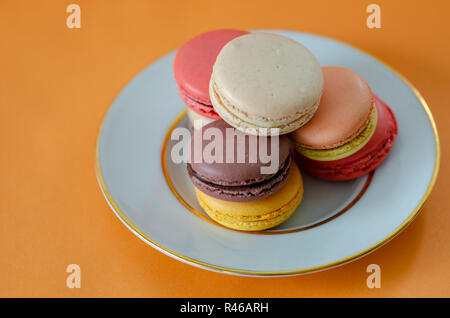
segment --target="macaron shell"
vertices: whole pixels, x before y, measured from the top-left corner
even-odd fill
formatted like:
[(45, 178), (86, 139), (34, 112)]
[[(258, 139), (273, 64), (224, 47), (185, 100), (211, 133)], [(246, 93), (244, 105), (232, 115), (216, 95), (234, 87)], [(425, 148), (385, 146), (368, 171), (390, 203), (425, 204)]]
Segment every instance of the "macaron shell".
[(205, 117), (209, 118), (213, 120), (217, 120), (221, 118), (220, 117), (215, 111), (213, 107), (205, 104), (200, 103), (190, 98), (180, 90), (179, 89), (179, 93), (180, 97), (186, 105), (188, 109), (189, 109), (204, 117)]
[(324, 80), (324, 87), (323, 92), (319, 106), (313, 118), (305, 125), (291, 134), (291, 137), (295, 143), (306, 148), (317, 149), (328, 149), (337, 147), (346, 143), (359, 134), (366, 126), (369, 120), (373, 104), (373, 99), (371, 90), (368, 84), (355, 72), (349, 69), (337, 66), (326, 66), (322, 68)]
[(295, 157), (301, 168), (310, 174), (320, 178), (331, 180), (348, 180), (356, 178), (368, 173), (380, 165), (387, 157), (393, 145), (398, 132), (398, 125), (392, 110), (377, 96), (373, 95), (375, 104), (377, 108), (378, 118), (376, 130), (368, 143), (360, 150), (356, 153), (348, 157), (334, 161), (317, 161), (309, 159), (295, 151)]
[(231, 40), (239, 36), (247, 34), (247, 31), (225, 29), (220, 30), (216, 30), (204, 33), (197, 36), (188, 41), (182, 46), (178, 50), (174, 60), (174, 73), (176, 81), (183, 91), (192, 99), (204, 104), (211, 105), (209, 94), (209, 82), (215, 60), (222, 47)]
[(285, 184), (279, 191), (264, 199), (250, 202), (233, 202), (217, 199), (207, 195), (197, 189), (196, 192), (199, 203), (208, 215), (217, 222), (227, 227), (234, 229), (248, 231), (256, 231), (270, 228), (280, 224), (289, 218), (293, 213), (302, 200), (303, 192), (303, 184), (301, 175), (297, 166), (294, 163), (291, 168), (289, 176)]
[[(289, 38), (279, 35), (257, 32), (244, 35), (234, 39), (225, 45), (217, 57), (210, 84), (227, 110), (240, 119), (255, 126), (270, 127), (286, 125), (311, 112), (320, 99), (323, 85), (322, 71), (317, 60), (311, 52), (301, 44)], [(213, 100), (213, 106), (216, 106)]]

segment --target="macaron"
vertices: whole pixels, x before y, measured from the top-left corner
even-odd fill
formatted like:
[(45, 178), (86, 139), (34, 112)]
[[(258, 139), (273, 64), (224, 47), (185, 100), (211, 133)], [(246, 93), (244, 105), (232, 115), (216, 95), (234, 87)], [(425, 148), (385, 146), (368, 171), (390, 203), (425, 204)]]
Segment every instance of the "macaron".
[(391, 109), (380, 99), (372, 93), (368, 84), (355, 72), (346, 68), (335, 66), (323, 66), (324, 86), (323, 93), (319, 107), (315, 115), (310, 122), (301, 128), (291, 133), (290, 136), (294, 143), (297, 154), (296, 159), (302, 169), (317, 177), (332, 180), (346, 180), (353, 179), (368, 173), (381, 164), (390, 152), (397, 134), (398, 128), (395, 117)]
[[(287, 136), (273, 137), (247, 135), (231, 126), (222, 120), (217, 120), (195, 131), (190, 144), (190, 161), (187, 165), (187, 172), (196, 190), (198, 201), (207, 214), (218, 223), (230, 228), (248, 231), (263, 230), (277, 225), (286, 220), (293, 213), (300, 202), (303, 194), (303, 188), (301, 174), (291, 157), (291, 142)], [(214, 160), (207, 158), (206, 153), (221, 154)], [(200, 160), (195, 158), (200, 152), (203, 156)], [(215, 138), (210, 138), (213, 133)]]
[(198, 125), (194, 125), (192, 121), (193, 126), (197, 127), (201, 124), (206, 124), (213, 120), (220, 119), (219, 115), (214, 110), (209, 95), (209, 83), (213, 65), (219, 52), (226, 43), (239, 36), (247, 34), (247, 31), (225, 29), (207, 32), (199, 35), (191, 39), (179, 48), (176, 54), (173, 67), (175, 79), (178, 85), (179, 95), (189, 109), (197, 114)]
[(264, 135), (286, 134), (306, 124), (313, 116), (319, 104), (322, 92), (323, 82), (322, 70), (316, 58), (306, 47), (292, 39), (280, 35), (258, 32), (247, 34), (236, 38), (228, 42), (222, 49), (218, 55), (214, 65), (209, 87), (209, 93), (214, 109), (220, 117), (234, 127), (249, 134)]
[(216, 198), (208, 195), (196, 189), (197, 196), (199, 203), (204, 210), (212, 219), (226, 227), (233, 229), (247, 231), (260, 231), (274, 227), (282, 223), (291, 217), (302, 200), (303, 192), (303, 186), (301, 174), (295, 163), (293, 162), (286, 182), (280, 190), (265, 198), (249, 202), (238, 202), (222, 200)]

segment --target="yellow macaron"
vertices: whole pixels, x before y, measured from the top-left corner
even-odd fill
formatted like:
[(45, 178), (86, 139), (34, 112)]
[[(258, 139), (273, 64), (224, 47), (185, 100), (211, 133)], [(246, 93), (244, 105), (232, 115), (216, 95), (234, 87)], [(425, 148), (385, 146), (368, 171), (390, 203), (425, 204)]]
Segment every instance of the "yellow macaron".
[(221, 200), (210, 196), (202, 192), (196, 188), (196, 192), (199, 203), (205, 211), (212, 219), (226, 227), (238, 230), (249, 231), (258, 231), (267, 229), (278, 225), (287, 220), (293, 213), (302, 200), (303, 194), (303, 185), (301, 173), (295, 163), (292, 163), (288, 178), (282, 188), (267, 198), (248, 202), (234, 202)]

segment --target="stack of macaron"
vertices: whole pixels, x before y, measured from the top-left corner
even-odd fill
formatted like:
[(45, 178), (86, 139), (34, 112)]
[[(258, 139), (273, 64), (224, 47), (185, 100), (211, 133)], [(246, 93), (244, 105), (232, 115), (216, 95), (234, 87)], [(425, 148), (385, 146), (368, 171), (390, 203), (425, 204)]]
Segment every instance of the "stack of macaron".
[[(190, 161), (187, 165), (188, 174), (195, 188), (199, 204), (212, 219), (226, 227), (238, 230), (253, 231), (262, 230), (273, 227), (287, 220), (296, 209), (302, 198), (303, 192), (303, 186), (300, 172), (293, 160), (291, 154), (291, 142), (287, 136), (281, 136), (278, 140), (278, 147), (271, 147), (275, 139), (270, 137), (257, 136), (253, 139), (248, 135), (234, 128), (222, 120), (217, 120), (194, 132), (190, 146)], [(205, 138), (206, 133), (216, 130), (216, 139), (222, 136), (228, 140), (215, 144), (215, 153), (222, 155), (214, 161), (204, 157), (196, 162), (195, 154), (206, 154), (206, 147), (211, 147), (212, 142)], [(276, 162), (263, 162), (260, 156), (254, 156), (254, 162), (248, 159), (260, 152), (261, 148), (268, 149), (274, 149), (275, 153), (270, 153), (271, 158), (277, 158)], [(236, 138), (236, 144), (230, 146), (229, 138)], [(239, 151), (246, 160), (237, 160)], [(269, 168), (269, 166), (273, 166), (270, 172), (264, 171), (263, 167)], [(232, 155), (233, 160), (227, 161), (226, 156)]]
[[(199, 204), (213, 220), (229, 228), (247, 231), (264, 230), (280, 224), (292, 215), (302, 200), (303, 184), (299, 168), (317, 177), (332, 180), (346, 180), (358, 177), (373, 170), (387, 157), (397, 134), (397, 124), (391, 109), (371, 92), (369, 85), (356, 73), (346, 68), (330, 66), (321, 67), (314, 55), (303, 45), (289, 38), (274, 34), (233, 30), (218, 30), (199, 35), (182, 46), (175, 57), (174, 70), (181, 97), (188, 107), (188, 114), (194, 130), (190, 148), (191, 154), (187, 167), (188, 174), (194, 186)], [(213, 149), (220, 161), (195, 160), (192, 154)], [(277, 150), (269, 156), (273, 162), (261, 160), (261, 152), (271, 149), (271, 145), (278, 145)], [(231, 150), (232, 159), (236, 157), (236, 147), (244, 154), (245, 161), (229, 161), (224, 159)], [(229, 142), (236, 140), (237, 146), (229, 149)], [(276, 167), (269, 172), (263, 168), (269, 165)], [(251, 140), (256, 141), (256, 147), (249, 145)], [(258, 158), (250, 163), (249, 158)]]

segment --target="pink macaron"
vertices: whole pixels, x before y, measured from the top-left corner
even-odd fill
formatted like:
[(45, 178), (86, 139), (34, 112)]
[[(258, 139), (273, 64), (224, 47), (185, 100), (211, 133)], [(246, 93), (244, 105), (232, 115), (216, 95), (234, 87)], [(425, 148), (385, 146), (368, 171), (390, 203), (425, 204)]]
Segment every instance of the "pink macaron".
[(214, 111), (209, 95), (209, 83), (215, 60), (221, 49), (230, 41), (235, 38), (249, 33), (246, 31), (227, 29), (221, 29), (208, 32), (199, 35), (191, 39), (179, 48), (175, 57), (174, 64), (174, 76), (179, 88), (179, 93), (181, 98), (189, 108), (199, 116), (190, 116), (191, 121), (201, 118), (205, 119), (205, 124), (212, 120), (216, 120), (220, 118), (218, 114)]

